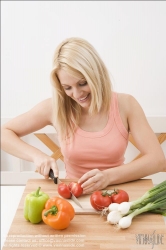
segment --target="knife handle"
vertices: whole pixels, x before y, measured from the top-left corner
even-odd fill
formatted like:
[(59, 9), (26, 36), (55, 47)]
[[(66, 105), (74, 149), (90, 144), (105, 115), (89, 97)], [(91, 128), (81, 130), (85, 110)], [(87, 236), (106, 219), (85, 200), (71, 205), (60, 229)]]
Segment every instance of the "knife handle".
[(52, 180), (53, 178), (54, 183), (57, 184), (57, 178), (59, 177), (55, 177), (52, 169), (51, 168), (49, 172), (49, 176)]

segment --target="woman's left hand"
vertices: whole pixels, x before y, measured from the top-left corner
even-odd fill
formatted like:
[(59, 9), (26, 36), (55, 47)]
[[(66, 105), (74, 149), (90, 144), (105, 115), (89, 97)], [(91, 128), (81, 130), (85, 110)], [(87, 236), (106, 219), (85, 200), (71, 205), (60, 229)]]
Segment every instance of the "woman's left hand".
[(99, 190), (103, 189), (108, 186), (109, 182), (107, 173), (105, 171), (101, 171), (97, 169), (92, 169), (94, 170), (89, 171), (82, 176), (78, 181), (78, 183), (80, 183), (83, 189), (83, 194), (88, 194), (93, 192)]

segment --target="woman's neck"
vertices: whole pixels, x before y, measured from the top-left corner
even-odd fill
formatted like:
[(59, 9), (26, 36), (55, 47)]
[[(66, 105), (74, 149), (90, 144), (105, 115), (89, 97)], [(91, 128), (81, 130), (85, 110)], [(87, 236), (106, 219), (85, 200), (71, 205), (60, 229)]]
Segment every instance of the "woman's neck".
[(106, 125), (108, 121), (108, 113), (100, 111), (99, 113), (92, 115), (87, 112), (82, 112), (80, 119), (79, 126), (81, 129), (90, 132), (97, 132), (103, 130)]

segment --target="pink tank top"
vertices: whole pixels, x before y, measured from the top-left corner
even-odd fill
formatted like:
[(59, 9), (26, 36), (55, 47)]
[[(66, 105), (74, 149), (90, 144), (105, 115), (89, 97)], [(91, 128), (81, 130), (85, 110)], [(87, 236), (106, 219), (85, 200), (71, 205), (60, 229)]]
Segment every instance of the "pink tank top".
[(103, 130), (98, 132), (87, 132), (78, 127), (75, 133), (73, 140), (69, 142), (60, 141), (60, 145), (62, 153), (64, 157), (64, 161), (66, 170), (66, 178), (79, 178), (88, 171), (95, 169), (104, 170), (124, 164), (124, 154), (126, 150), (128, 142), (128, 132), (124, 126), (121, 119), (119, 111), (118, 104), (117, 93), (113, 92), (110, 110), (109, 114), (109, 118), (107, 124)]

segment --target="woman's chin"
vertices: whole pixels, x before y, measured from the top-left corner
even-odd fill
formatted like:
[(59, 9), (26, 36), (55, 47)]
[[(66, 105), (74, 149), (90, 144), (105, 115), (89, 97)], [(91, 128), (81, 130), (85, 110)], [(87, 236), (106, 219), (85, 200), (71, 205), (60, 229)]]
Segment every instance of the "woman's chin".
[(79, 105), (84, 109), (89, 109), (90, 105), (90, 99), (89, 101), (82, 103), (79, 102)]

